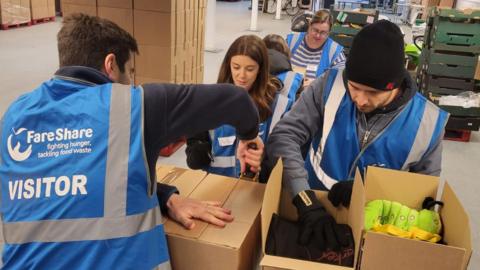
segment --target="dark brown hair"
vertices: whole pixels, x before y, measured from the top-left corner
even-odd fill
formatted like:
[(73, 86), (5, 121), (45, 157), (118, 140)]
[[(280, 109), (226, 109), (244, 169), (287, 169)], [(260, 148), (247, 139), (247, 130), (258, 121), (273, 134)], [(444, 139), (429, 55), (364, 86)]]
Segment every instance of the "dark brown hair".
[(255, 61), (259, 66), (259, 71), (255, 81), (249, 91), (249, 94), (255, 103), (259, 112), (260, 120), (262, 122), (266, 120), (272, 113), (270, 107), (274, 99), (276, 91), (281, 87), (281, 83), (269, 74), (269, 63), (267, 49), (263, 41), (258, 36), (252, 35), (245, 35), (238, 38), (232, 43), (227, 52), (221, 66), (217, 82), (220, 83), (234, 83), (230, 66), (231, 58), (237, 55), (244, 55), (249, 57)]
[(333, 22), (333, 18), (331, 14), (328, 10), (318, 10), (310, 21), (309, 26), (310, 26), (317, 23), (327, 23), (329, 24), (329, 28), (331, 29)]
[(291, 56), (290, 54), (290, 50), (286, 41), (282, 36), (275, 34), (269, 34), (263, 38), (263, 40), (267, 48), (275, 50), (283, 54), (289, 58), (289, 60)]
[(136, 40), (127, 32), (114, 23), (108, 20), (83, 14), (73, 14), (64, 18), (62, 27), (58, 33), (57, 37), (60, 67), (69, 66), (84, 66), (93, 68), (98, 70), (102, 69), (105, 57), (112, 52), (115, 56), (117, 64), (121, 72), (125, 72), (125, 63), (130, 59), (130, 52), (138, 53), (138, 48)]

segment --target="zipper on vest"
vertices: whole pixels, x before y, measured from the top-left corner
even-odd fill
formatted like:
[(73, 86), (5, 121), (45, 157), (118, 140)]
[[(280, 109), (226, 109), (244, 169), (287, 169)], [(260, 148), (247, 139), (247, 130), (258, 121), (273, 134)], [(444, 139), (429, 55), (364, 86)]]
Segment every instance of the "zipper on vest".
[[(385, 131), (399, 116), (403, 111), (404, 107), (402, 109), (377, 135), (377, 136), (370, 141), (370, 142), (363, 146), (362, 147), (360, 152), (355, 159), (350, 168), (349, 174), (348, 175), (348, 179), (353, 179), (353, 174), (355, 170), (358, 161), (368, 147), (369, 146), (375, 142)], [(367, 141), (372, 129), (371, 129), (367, 130), (362, 142), (362, 146)], [(372, 125), (372, 128), (374, 127), (378, 120)], [(363, 118), (366, 122), (366, 118), (364, 113)]]

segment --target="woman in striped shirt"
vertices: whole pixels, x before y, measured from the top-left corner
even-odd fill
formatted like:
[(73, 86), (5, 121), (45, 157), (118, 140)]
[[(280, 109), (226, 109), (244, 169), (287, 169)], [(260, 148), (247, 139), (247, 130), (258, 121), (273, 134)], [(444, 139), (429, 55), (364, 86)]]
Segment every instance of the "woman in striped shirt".
[(316, 12), (314, 17), (310, 20), (307, 32), (296, 33), (292, 33), (287, 36), (287, 42), (292, 54), (291, 60), (292, 66), (294, 71), (305, 74), (304, 86), (308, 85), (312, 81), (323, 73), (327, 69), (333, 67), (343, 67), (345, 60), (345, 56), (343, 52), (343, 47), (328, 37), (333, 21), (332, 17), (328, 10), (321, 10)]

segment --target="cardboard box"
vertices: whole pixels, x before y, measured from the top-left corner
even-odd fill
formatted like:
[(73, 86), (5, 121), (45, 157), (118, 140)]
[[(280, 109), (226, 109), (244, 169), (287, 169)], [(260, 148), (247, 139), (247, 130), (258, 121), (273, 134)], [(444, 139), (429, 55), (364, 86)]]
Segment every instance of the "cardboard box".
[(0, 3), (0, 18), (1, 24), (9, 25), (13, 25), (18, 24), (27, 23), (31, 21), (30, 0), (2, 0)]
[(62, 0), (61, 2), (62, 12), (64, 17), (74, 13), (82, 13), (93, 16), (97, 16), (97, 9), (96, 0)]
[(48, 5), (47, 12), (47, 17), (55, 17), (56, 15), (56, 11), (57, 7), (56, 0), (47, 0), (47, 7)]
[(438, 5), (439, 7), (443, 7), (452, 8), (454, 4), (454, 0), (440, 0), (440, 3)]
[(148, 83), (175, 83), (175, 81), (174, 80), (168, 81), (163, 80), (156, 78), (151, 78), (135, 75), (135, 79), (134, 81), (135, 85), (140, 85)]
[(185, 9), (185, 0), (160, 0), (162, 1), (154, 0), (134, 0), (134, 9), (149, 11), (157, 11), (161, 12), (174, 13), (180, 11), (184, 11)]
[[(444, 203), (439, 212), (441, 216), (444, 230), (443, 240), (449, 245), (436, 244), (428, 242), (405, 239), (369, 231), (365, 233), (361, 257), (361, 269), (379, 269), (387, 265), (389, 270), (412, 269), (432, 269), (443, 270), (466, 269), (472, 253), (471, 235), (469, 219), (467, 214), (449, 184), (446, 181), (441, 199)], [(365, 179), (365, 188), (357, 190), (359, 194), (363, 193), (366, 202), (376, 199), (384, 199), (397, 201), (411, 208), (421, 209), (421, 205), (425, 197), (430, 196), (435, 198), (439, 187), (440, 179), (436, 177), (373, 167), (368, 167)]]
[(30, 1), (31, 9), (31, 17), (33, 20), (38, 19), (47, 18), (49, 13), (48, 10), (48, 1), (46, 0), (32, 0)]
[(133, 0), (97, 0), (97, 6), (100, 7), (109, 7), (118, 8), (133, 9)]
[(135, 37), (138, 43), (144, 45), (167, 47), (175, 47), (175, 38), (176, 34), (175, 30), (175, 14), (157, 12), (153, 11), (135, 10), (134, 11), (134, 31)]
[(175, 29), (175, 35), (176, 33), (175, 42), (176, 46), (181, 47), (181, 46), (185, 46), (186, 40), (186, 12), (184, 11), (180, 11), (175, 13), (175, 24), (176, 22)]
[(104, 18), (109, 20), (115, 23), (122, 28), (128, 32), (133, 36), (134, 36), (133, 16), (133, 10), (131, 9), (122, 8), (104, 7), (98, 6), (97, 10), (98, 14), (98, 17)]
[(202, 84), (204, 80), (204, 77), (203, 66), (202, 66), (195, 68), (197, 69), (196, 72), (196, 83), (198, 84)]
[[(272, 214), (275, 213), (291, 220), (297, 219), (295, 206), (291, 203), (292, 198), (286, 190), (282, 190), (282, 183), (283, 167), (280, 160), (272, 172), (266, 186), (261, 213), (262, 241), (262, 251), (264, 255), (260, 263), (263, 270), (278, 270), (282, 269), (289, 270), (335, 270), (354, 269), (354, 267), (345, 267), (302, 260), (276, 256), (265, 254), (265, 245)], [(321, 191), (316, 191), (317, 196), (329, 213), (331, 213), (338, 223), (347, 224), (351, 227), (354, 238), (355, 246), (355, 260), (354, 265), (356, 265), (362, 233), (363, 221), (362, 216), (364, 203), (361, 196), (352, 194), (351, 204), (349, 210), (342, 207), (337, 209), (331, 205), (327, 198), (327, 192)], [(361, 182), (355, 181), (354, 186), (361, 186)]]
[(168, 219), (164, 224), (170, 253), (172, 268), (178, 270), (203, 270), (220, 269), (224, 270), (235, 269), (254, 269), (260, 241), (260, 221), (259, 214), (265, 185), (257, 183), (211, 174), (200, 171), (195, 171), (177, 168), (160, 166), (157, 170), (157, 179), (162, 182), (177, 186), (181, 194), (187, 197), (200, 200), (217, 201), (222, 202), (224, 207), (231, 209), (235, 219), (224, 228), (220, 228), (197, 220), (196, 225), (192, 230), (187, 230), (177, 223)]
[(80, 5), (93, 6), (97, 6), (97, 0), (62, 0), (62, 3), (69, 4)]
[[(421, 205), (426, 195), (435, 197), (440, 182), (438, 177), (429, 176), (374, 167), (368, 167), (364, 186), (358, 171), (355, 177), (354, 185), (349, 209), (341, 208), (335, 210), (326, 197), (326, 192), (317, 191), (317, 195), (329, 213), (333, 215), (338, 222), (349, 224), (353, 232), (355, 243), (355, 260), (354, 265), (362, 269), (416, 270), (431, 269), (449, 270), (454, 269), (466, 269), (472, 253), (471, 244), (471, 234), (468, 216), (450, 186), (446, 182), (441, 200), (446, 204), (440, 211), (444, 228), (444, 240), (448, 245), (436, 244), (428, 242), (401, 238), (363, 230), (364, 218), (364, 206), (366, 202), (376, 199), (384, 199), (396, 201), (415, 209), (421, 209)], [(264, 252), (266, 239), (272, 213), (276, 213), (295, 221), (295, 209), (289, 197), (281, 190), (282, 166), (280, 161), (272, 172), (266, 187), (261, 215), (262, 219), (262, 247)], [(262, 269), (352, 269), (352, 268), (329, 265), (268, 255), (265, 255), (261, 262)]]
[[(30, 21), (30, 10), (29, 1), (27, 0), (28, 4), (24, 1), (16, 0), (0, 0), (0, 24), (9, 25), (25, 23)], [(28, 12), (28, 18), (26, 17)]]
[(135, 71), (138, 76), (158, 79), (167, 82), (171, 81), (175, 79), (175, 71), (174, 67), (175, 63), (175, 47), (166, 47), (143, 45), (139, 45), (139, 53), (135, 59)]

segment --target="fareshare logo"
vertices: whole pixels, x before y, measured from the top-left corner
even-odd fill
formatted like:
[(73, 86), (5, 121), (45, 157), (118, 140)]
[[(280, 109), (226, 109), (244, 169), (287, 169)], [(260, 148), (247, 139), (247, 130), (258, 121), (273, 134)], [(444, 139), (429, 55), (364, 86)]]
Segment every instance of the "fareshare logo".
[(7, 144), (8, 152), (11, 158), (16, 161), (20, 162), (25, 160), (30, 157), (30, 156), (32, 152), (32, 145), (29, 145), (26, 150), (22, 152), (20, 149), (21, 147), (20, 142), (16, 142), (18, 143), (13, 148), (12, 145), (12, 135), (18, 136), (20, 134), (24, 131), (28, 130), (24, 128), (21, 128), (16, 131), (12, 129), (13, 130), (13, 134), (12, 134), (8, 137)]

